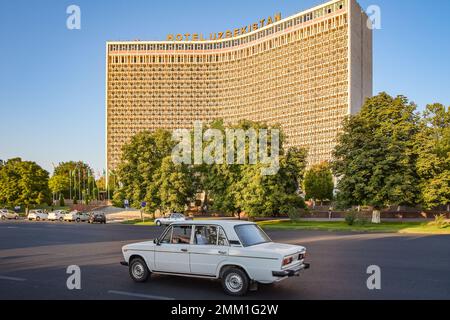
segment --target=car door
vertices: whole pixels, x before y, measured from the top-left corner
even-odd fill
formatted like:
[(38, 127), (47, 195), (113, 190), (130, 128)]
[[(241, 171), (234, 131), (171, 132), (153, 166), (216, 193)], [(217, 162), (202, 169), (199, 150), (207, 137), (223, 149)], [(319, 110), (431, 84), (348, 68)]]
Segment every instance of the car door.
[(159, 242), (155, 249), (155, 271), (171, 273), (190, 274), (190, 258), (189, 254), (192, 232), (192, 226), (175, 225), (168, 228), (168, 229), (163, 237)]
[(222, 227), (213, 225), (199, 225), (195, 227), (193, 241), (190, 252), (190, 264), (192, 273), (200, 275), (215, 276), (217, 271), (217, 267), (224, 261), (226, 260), (229, 253), (229, 243), (225, 233)]

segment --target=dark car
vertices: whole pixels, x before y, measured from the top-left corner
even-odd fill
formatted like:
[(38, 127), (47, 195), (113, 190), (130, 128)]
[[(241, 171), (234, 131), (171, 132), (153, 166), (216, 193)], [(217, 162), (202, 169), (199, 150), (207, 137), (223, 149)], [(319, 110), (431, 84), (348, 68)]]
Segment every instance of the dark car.
[(89, 217), (88, 223), (95, 223), (106, 224), (106, 217), (104, 213), (99, 212), (95, 212), (90, 214), (90, 219)]

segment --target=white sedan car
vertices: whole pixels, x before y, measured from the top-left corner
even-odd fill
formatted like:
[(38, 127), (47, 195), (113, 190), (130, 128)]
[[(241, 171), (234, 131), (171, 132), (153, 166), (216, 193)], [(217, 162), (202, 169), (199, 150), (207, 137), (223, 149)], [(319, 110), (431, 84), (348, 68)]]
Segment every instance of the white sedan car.
[(130, 277), (136, 282), (146, 282), (151, 274), (158, 274), (211, 279), (220, 279), (225, 292), (233, 296), (244, 296), (249, 290), (257, 290), (257, 283), (269, 284), (281, 281), (294, 276), (298, 276), (302, 270), (309, 269), (309, 264), (305, 263), (306, 249), (301, 246), (274, 243), (262, 229), (254, 223), (229, 221), (187, 221), (174, 223), (166, 229), (160, 238), (152, 241), (127, 245), (122, 248), (123, 255), (125, 260), (121, 264), (129, 267)]
[(155, 224), (158, 226), (167, 226), (173, 223), (178, 222), (182, 222), (188, 220), (185, 215), (184, 215), (180, 213), (173, 213), (165, 217), (155, 219)]
[(29, 221), (35, 220), (38, 221), (44, 220), (48, 220), (48, 214), (46, 213), (42, 210), (31, 210), (27, 217)]
[(83, 212), (73, 211), (64, 215), (64, 221), (73, 222), (78, 222), (76, 223), (84, 222), (88, 221), (90, 217), (89, 214)]
[(0, 219), (3, 220), (12, 219), (17, 220), (19, 219), (19, 215), (16, 213), (12, 211), (5, 209), (1, 209), (0, 212)]
[(48, 214), (48, 220), (51, 221), (58, 221), (62, 222), (64, 219), (65, 214), (67, 214), (67, 211), (61, 210), (57, 210)]

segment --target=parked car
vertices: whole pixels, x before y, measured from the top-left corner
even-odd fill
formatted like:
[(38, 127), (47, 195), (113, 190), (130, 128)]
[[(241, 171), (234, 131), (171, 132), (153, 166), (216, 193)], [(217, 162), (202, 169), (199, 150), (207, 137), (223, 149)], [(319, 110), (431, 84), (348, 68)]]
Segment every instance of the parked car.
[(155, 224), (158, 226), (166, 226), (171, 224), (175, 222), (180, 222), (184, 221), (189, 220), (184, 214), (178, 213), (172, 213), (166, 217), (162, 217), (157, 219), (155, 219)]
[(234, 296), (244, 296), (248, 290), (257, 290), (257, 283), (266, 284), (272, 284), (299, 275), (302, 270), (309, 269), (310, 265), (305, 263), (306, 249), (301, 246), (274, 243), (264, 231), (255, 223), (231, 221), (187, 221), (174, 223), (165, 229), (161, 237), (152, 241), (127, 245), (121, 249), (125, 260), (121, 264), (129, 267), (129, 276), (136, 282), (146, 282), (151, 274), (158, 274), (213, 279), (221, 280), (224, 291), (228, 294)]
[(103, 212), (94, 212), (90, 214), (90, 219), (89, 217), (88, 223), (92, 223), (91, 224), (95, 223), (106, 224), (107, 221), (106, 216)]
[(64, 221), (81, 223), (79, 222), (85, 222), (89, 220), (89, 216), (87, 213), (75, 211), (73, 211), (64, 215)]
[(64, 219), (65, 214), (67, 214), (67, 211), (63, 210), (57, 210), (48, 214), (48, 220), (51, 221), (61, 221), (61, 223)]
[(42, 210), (31, 210), (28, 215), (28, 217), (27, 217), (29, 221), (35, 220), (38, 221), (44, 220), (48, 220), (48, 214), (46, 213)]
[(1, 209), (0, 212), (0, 216), (1, 220), (5, 220), (10, 219), (18, 220), (19, 219), (19, 215), (16, 213), (10, 210), (5, 209)]

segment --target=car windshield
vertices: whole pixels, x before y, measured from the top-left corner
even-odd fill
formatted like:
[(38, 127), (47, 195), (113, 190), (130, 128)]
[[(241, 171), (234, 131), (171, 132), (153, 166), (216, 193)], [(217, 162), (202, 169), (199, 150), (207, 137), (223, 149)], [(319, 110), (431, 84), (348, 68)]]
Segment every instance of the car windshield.
[(269, 237), (259, 226), (252, 224), (246, 225), (240, 225), (235, 227), (235, 230), (241, 242), (244, 247), (254, 246), (260, 244), (267, 243), (272, 241)]

